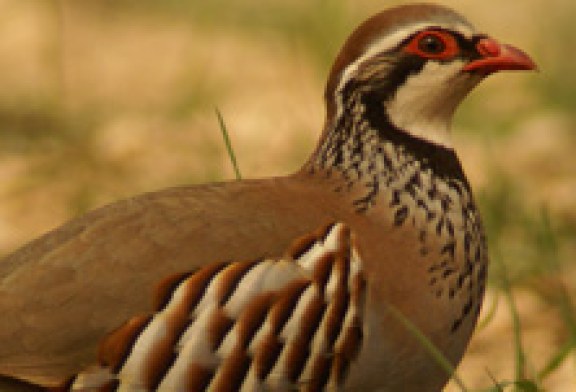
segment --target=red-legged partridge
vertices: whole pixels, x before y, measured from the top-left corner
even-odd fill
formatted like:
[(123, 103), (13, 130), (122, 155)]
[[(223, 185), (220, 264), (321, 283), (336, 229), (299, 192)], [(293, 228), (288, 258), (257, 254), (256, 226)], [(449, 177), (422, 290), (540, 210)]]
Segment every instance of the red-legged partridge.
[[(327, 116), (318, 147), (301, 170), (290, 176), (175, 188), (138, 196), (97, 209), (35, 240), (0, 262), (0, 372), (4, 385), (16, 386), (16, 379), (57, 390), (148, 391), (439, 391), (450, 377), (389, 309), (402, 313), (455, 365), (461, 360), (481, 307), (487, 268), (487, 252), (481, 220), (468, 183), (452, 146), (449, 129), (453, 113), (462, 99), (487, 75), (502, 70), (531, 70), (536, 66), (526, 54), (476, 31), (463, 17), (444, 7), (419, 4), (389, 9), (367, 20), (348, 38), (330, 73), (325, 93)], [(152, 290), (162, 280), (154, 307), (149, 307)]]

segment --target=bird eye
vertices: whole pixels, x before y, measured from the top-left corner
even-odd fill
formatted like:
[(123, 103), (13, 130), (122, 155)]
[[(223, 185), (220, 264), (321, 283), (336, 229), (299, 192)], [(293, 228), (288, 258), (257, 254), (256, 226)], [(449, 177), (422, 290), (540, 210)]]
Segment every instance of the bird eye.
[(411, 39), (404, 49), (408, 53), (414, 54), (425, 59), (438, 60), (450, 60), (456, 57), (461, 52), (457, 41), (454, 35), (449, 32), (435, 29), (433, 30), (426, 30), (419, 33)]
[(429, 54), (436, 55), (440, 54), (446, 50), (446, 46), (442, 39), (438, 35), (427, 34), (421, 38), (418, 42), (418, 48), (424, 53)]

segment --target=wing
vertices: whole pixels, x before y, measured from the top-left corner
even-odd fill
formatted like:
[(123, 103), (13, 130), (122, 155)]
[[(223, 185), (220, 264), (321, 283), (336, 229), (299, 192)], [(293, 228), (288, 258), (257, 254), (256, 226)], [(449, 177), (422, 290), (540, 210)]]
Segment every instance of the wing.
[[(332, 191), (326, 196), (319, 196), (319, 184), (290, 177), (173, 188), (120, 201), (88, 213), (37, 239), (0, 262), (0, 375), (23, 379), (36, 384), (55, 386), (90, 363), (102, 337), (129, 318), (150, 311), (150, 291), (161, 278), (203, 267), (213, 261), (253, 260), (259, 258), (280, 256), (294, 239), (317, 228), (323, 222), (343, 221), (356, 225), (355, 216), (347, 213), (335, 214), (339, 200)], [(293, 200), (307, 200), (301, 204)]]
[(283, 258), (211, 264), (193, 273), (171, 276), (159, 285), (155, 313), (134, 317), (104, 339), (101, 344), (97, 364), (74, 376), (62, 390), (186, 391), (320, 390), (324, 388), (335, 389), (343, 382), (349, 365), (358, 352), (362, 339), (362, 314), (365, 282), (362, 273), (362, 265), (349, 229), (339, 222), (295, 241)]

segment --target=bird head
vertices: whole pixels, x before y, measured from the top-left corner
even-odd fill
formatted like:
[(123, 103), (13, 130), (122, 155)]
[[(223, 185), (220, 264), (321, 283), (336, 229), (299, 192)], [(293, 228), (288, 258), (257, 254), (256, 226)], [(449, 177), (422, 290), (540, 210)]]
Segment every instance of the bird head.
[(477, 32), (469, 22), (451, 9), (431, 4), (412, 4), (389, 9), (370, 18), (357, 28), (345, 43), (332, 68), (325, 92), (329, 124), (340, 116), (351, 98), (362, 99), (365, 105), (376, 105), (392, 126), (421, 139), (446, 147), (450, 146), (450, 124), (455, 110), (464, 97), (486, 76), (502, 70), (533, 70), (537, 67), (530, 57), (515, 47), (502, 44), (485, 34)]

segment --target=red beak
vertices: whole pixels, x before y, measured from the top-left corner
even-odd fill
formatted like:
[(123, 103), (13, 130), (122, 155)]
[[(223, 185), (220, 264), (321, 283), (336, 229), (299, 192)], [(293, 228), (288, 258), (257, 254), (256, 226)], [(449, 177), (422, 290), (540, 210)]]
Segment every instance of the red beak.
[(537, 70), (537, 66), (529, 56), (521, 50), (509, 45), (502, 45), (490, 38), (482, 38), (477, 44), (476, 48), (482, 57), (469, 63), (464, 67), (464, 71), (477, 71), (482, 73), (489, 74), (499, 71), (508, 70)]

